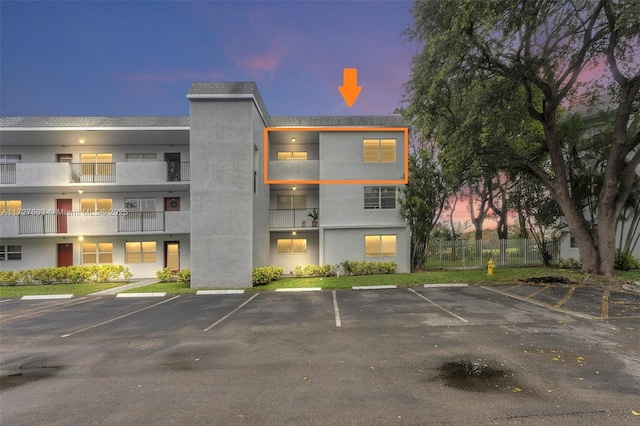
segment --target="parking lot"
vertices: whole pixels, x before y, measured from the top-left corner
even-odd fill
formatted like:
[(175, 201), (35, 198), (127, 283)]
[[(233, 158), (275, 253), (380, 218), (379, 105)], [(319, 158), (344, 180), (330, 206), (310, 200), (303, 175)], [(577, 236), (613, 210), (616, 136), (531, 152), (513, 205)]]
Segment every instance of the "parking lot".
[(349, 290), (291, 293), (257, 293), (147, 297), (86, 296), (63, 300), (31, 300), (9, 299), (0, 301), (0, 374), (1, 422), (8, 425), (59, 424), (300, 424), (602, 424), (637, 424), (640, 420), (640, 296), (629, 292), (597, 290), (588, 287), (528, 286), (504, 287), (419, 287), (382, 290)]

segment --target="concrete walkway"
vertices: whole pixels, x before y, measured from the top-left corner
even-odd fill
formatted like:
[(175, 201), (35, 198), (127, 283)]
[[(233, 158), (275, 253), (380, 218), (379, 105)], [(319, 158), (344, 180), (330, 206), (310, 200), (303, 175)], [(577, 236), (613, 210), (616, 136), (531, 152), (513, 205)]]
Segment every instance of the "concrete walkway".
[(88, 294), (91, 296), (110, 295), (114, 295), (129, 289), (145, 286), (151, 284), (159, 282), (156, 278), (144, 278), (128, 284), (97, 292), (92, 293)]

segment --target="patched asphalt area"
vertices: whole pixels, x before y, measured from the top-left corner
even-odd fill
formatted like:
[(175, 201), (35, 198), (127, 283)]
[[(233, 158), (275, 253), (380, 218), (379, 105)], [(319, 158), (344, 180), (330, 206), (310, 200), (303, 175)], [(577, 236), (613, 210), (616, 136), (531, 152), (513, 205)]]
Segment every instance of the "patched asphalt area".
[(551, 308), (584, 315), (595, 319), (626, 318), (640, 318), (640, 294), (617, 287), (612, 289), (604, 289), (583, 285), (553, 284), (524, 284), (520, 285), (493, 287), (498, 291), (511, 296), (520, 298), (520, 300), (527, 301)]

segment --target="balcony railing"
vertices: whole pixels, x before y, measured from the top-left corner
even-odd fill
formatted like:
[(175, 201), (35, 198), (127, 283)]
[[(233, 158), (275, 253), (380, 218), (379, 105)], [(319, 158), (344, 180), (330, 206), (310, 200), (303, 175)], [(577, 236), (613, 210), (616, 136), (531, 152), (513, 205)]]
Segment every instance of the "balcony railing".
[[(23, 235), (36, 234), (59, 233), (66, 233), (66, 216), (54, 214), (40, 214), (36, 215), (19, 215), (19, 234)], [(64, 223), (60, 220), (64, 220)]]
[(118, 216), (118, 232), (142, 232), (165, 231), (165, 212), (161, 211), (159, 212), (153, 211), (151, 212), (130, 212), (126, 215)]
[(270, 228), (294, 228), (313, 227), (312, 220), (308, 215), (314, 209), (308, 208), (310, 209), (274, 209), (270, 210)]
[(190, 162), (167, 161), (167, 181), (190, 181)]
[(12, 163), (8, 164), (0, 164), (0, 184), (12, 184), (16, 183), (16, 164)]
[(112, 182), (116, 182), (116, 163), (71, 163), (71, 182), (78, 183)]

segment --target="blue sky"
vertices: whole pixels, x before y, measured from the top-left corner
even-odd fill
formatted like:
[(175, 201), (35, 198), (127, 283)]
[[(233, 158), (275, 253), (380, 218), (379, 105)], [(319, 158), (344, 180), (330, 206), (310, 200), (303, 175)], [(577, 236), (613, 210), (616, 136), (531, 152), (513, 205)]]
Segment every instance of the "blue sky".
[[(379, 1), (117, 1), (43, 2), (2, 0), (0, 6), (0, 115), (188, 115), (187, 91), (193, 81), (256, 81), (270, 115), (388, 114), (401, 105), (404, 83), (409, 79), (411, 58), (417, 46), (401, 34), (411, 21), (409, 0)], [(358, 68), (358, 83), (364, 88), (352, 109), (347, 107), (338, 90), (342, 82), (342, 69)]]

